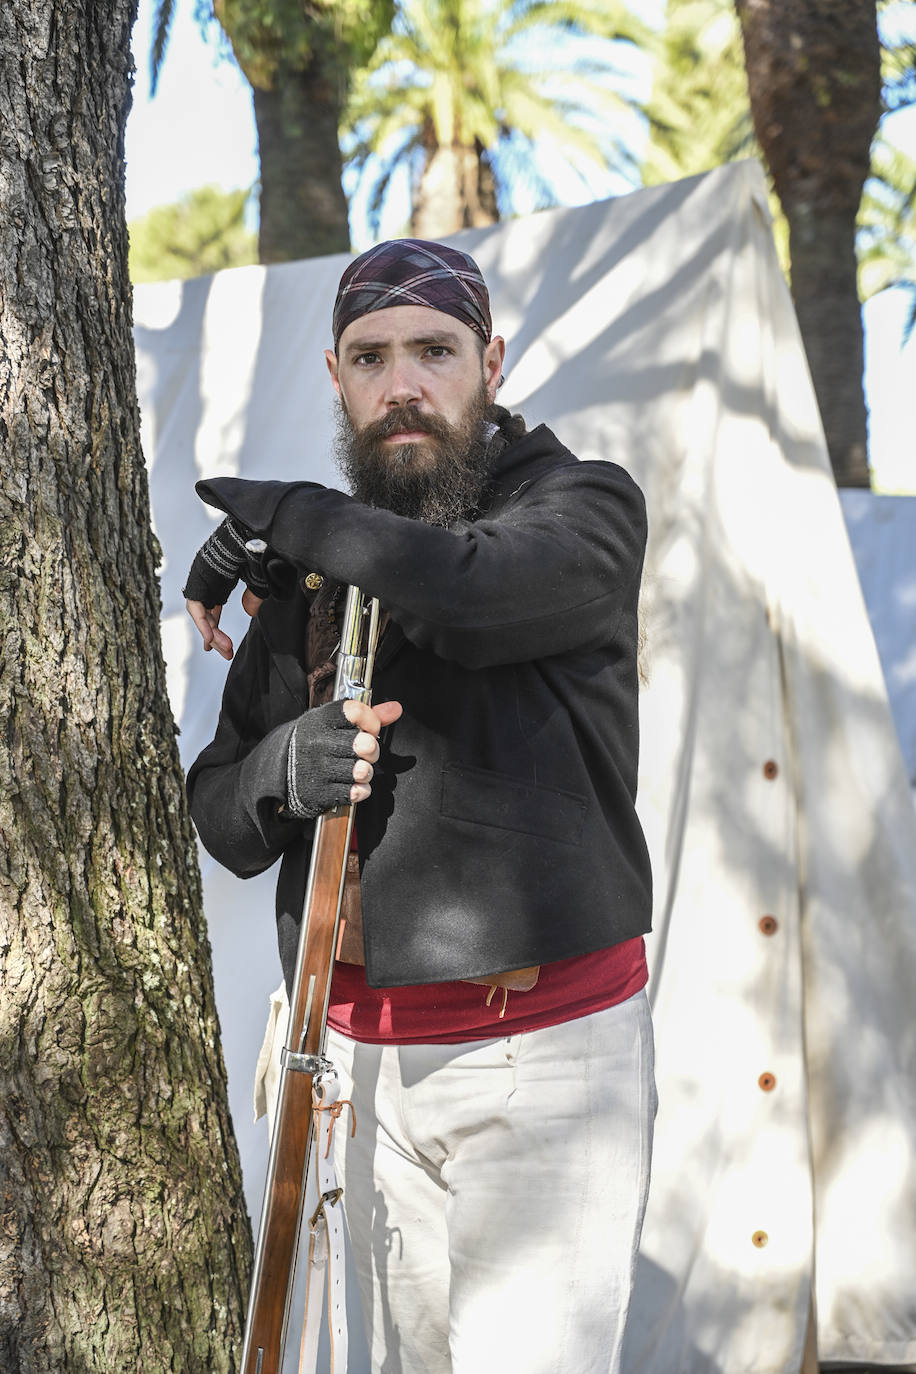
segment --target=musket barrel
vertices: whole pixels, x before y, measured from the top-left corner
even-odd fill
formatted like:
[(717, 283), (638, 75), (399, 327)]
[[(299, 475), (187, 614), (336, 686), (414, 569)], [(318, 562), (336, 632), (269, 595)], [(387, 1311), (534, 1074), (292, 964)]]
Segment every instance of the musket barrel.
[[(277, 1105), (255, 1255), (240, 1374), (280, 1374), (284, 1354), (313, 1134), (312, 1079), (322, 1064), (328, 1006), (354, 811), (353, 804), (335, 808), (316, 819)], [(349, 587), (335, 673), (334, 700), (368, 700), (380, 619), (378, 602)]]

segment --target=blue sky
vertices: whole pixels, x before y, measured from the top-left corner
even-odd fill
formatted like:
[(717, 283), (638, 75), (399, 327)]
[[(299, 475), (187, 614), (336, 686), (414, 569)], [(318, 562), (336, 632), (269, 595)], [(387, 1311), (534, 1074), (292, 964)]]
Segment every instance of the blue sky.
[[(193, 18), (194, 0), (176, 0), (176, 14), (156, 98), (149, 98), (149, 52), (154, 0), (141, 0), (133, 44), (137, 73), (133, 108), (127, 125), (127, 219), (137, 218), (156, 205), (176, 201), (183, 193), (210, 182), (226, 189), (253, 185), (258, 175), (257, 150), (250, 89), (235, 65), (222, 56), (218, 30), (214, 24), (205, 37)], [(899, 291), (889, 291), (868, 302), (864, 310), (866, 337), (866, 390), (870, 411), (870, 451), (876, 487), (883, 490), (916, 492), (916, 444), (912, 414), (912, 394), (916, 377), (916, 330), (905, 350), (899, 346), (909, 298)], [(916, 108), (893, 116), (893, 137), (916, 157)], [(593, 200), (619, 192), (619, 184), (606, 179), (595, 183)], [(586, 198), (581, 188), (571, 184), (563, 189), (567, 204)], [(660, 8), (660, 0), (643, 0), (647, 19), (652, 6)], [(383, 232), (399, 233), (397, 223), (383, 224)], [(355, 226), (356, 248), (366, 231)]]

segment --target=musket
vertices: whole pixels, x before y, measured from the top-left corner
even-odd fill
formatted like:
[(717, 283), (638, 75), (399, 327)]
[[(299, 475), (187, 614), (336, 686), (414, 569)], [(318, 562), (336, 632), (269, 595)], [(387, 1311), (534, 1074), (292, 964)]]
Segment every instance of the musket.
[[(290, 1009), (289, 1029), (282, 1055), (281, 1078), (251, 1284), (240, 1374), (280, 1374), (284, 1353), (303, 1208), (314, 1134), (312, 1091), (313, 1077), (331, 1067), (324, 1054), (327, 1014), (355, 805), (337, 806), (316, 819)], [(379, 604), (351, 586), (347, 593), (334, 687), (334, 699), (369, 701), (372, 672), (379, 625)]]

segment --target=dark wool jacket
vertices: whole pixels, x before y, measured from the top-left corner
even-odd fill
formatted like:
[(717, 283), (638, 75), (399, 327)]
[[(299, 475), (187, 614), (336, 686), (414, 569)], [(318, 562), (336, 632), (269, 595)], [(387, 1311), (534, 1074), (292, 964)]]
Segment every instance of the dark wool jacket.
[[(644, 499), (632, 479), (614, 463), (580, 462), (542, 425), (506, 446), (495, 462), (491, 499), (480, 518), (444, 529), (406, 519), (314, 484), (215, 479), (197, 486), (206, 501), (237, 517), (291, 563), (377, 596), (391, 617), (377, 656), (372, 699), (401, 701), (405, 715), (386, 730), (370, 798), (357, 808), (367, 978), (373, 987), (468, 978), (585, 954), (646, 932), (651, 922), (651, 882), (647, 850), (634, 807), (637, 772), (637, 603), (646, 534)], [(194, 821), (208, 851), (242, 878), (261, 872), (283, 855), (276, 892), (280, 956), (289, 982), (294, 961), (310, 847), (310, 827), (277, 814), (286, 797), (287, 747), (293, 724), (308, 702), (303, 651), (310, 598), (299, 593), (290, 601), (264, 602), (229, 670), (216, 737), (195, 762), (187, 778)]]

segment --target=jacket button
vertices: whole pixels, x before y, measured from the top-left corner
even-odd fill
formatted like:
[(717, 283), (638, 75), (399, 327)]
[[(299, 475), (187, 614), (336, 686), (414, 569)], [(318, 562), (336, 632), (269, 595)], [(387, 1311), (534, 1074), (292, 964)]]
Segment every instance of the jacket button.
[(310, 590), (318, 590), (323, 584), (324, 579), (322, 575), (316, 572), (311, 572), (305, 578), (305, 585)]
[(757, 1248), (763, 1248), (767, 1245), (769, 1237), (765, 1231), (759, 1230), (751, 1236), (752, 1244)]
[(778, 776), (779, 770), (778, 764), (773, 760), (767, 760), (763, 766), (763, 775), (769, 780), (773, 780)]
[(776, 1078), (771, 1072), (764, 1072), (758, 1079), (758, 1084), (761, 1090), (765, 1092), (770, 1092), (776, 1087)]
[(778, 920), (773, 916), (768, 914), (761, 917), (758, 923), (758, 927), (763, 934), (767, 936), (773, 935), (778, 930)]

